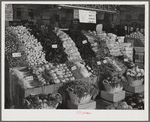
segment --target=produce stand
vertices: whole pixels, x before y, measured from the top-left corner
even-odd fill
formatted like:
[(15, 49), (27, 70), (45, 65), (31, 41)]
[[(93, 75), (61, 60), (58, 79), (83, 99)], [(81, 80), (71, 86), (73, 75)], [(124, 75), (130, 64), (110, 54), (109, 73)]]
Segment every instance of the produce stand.
[[(140, 41), (142, 40), (129, 37), (117, 37), (117, 35), (112, 33), (107, 33), (102, 30), (103, 25), (101, 24), (96, 26), (95, 30), (87, 30), (83, 28), (77, 28), (73, 27), (69, 29), (67, 28), (63, 29), (55, 26), (51, 22), (52, 26), (42, 25), (42, 22), (37, 22), (35, 26), (34, 23), (31, 27), (28, 22), (22, 25), (19, 24), (6, 27), (5, 38), (6, 36), (5, 43), (6, 47), (5, 52), (10, 68), (9, 74), (10, 80), (10, 98), (13, 103), (15, 109), (93, 109), (132, 109), (136, 108), (142, 110), (144, 109), (144, 88), (144, 44)], [(93, 20), (89, 22), (97, 24)], [(80, 24), (83, 22), (78, 18)], [(95, 14), (91, 15), (96, 17)]]

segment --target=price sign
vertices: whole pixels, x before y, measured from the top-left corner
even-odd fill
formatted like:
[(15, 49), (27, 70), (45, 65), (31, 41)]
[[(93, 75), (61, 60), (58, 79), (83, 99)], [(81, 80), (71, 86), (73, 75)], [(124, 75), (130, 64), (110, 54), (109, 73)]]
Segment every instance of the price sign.
[(52, 44), (52, 48), (57, 48), (57, 44), (54, 44), (53, 46)]
[(72, 67), (71, 68), (72, 72), (73, 71), (77, 69), (77, 68), (78, 67), (74, 66)]
[(97, 61), (97, 65), (101, 65), (101, 62), (99, 61)]
[(81, 23), (96, 23), (96, 11), (89, 11), (83, 10), (79, 10), (79, 19)]
[(79, 19), (79, 10), (78, 9), (74, 9), (74, 19)]
[(106, 64), (107, 62), (107, 60), (102, 60), (104, 61), (102, 62)]
[(124, 59), (125, 62), (129, 61), (127, 60), (129, 59)]
[(33, 76), (29, 76), (25, 77), (26, 80), (29, 81), (33, 80)]
[(87, 40), (82, 41), (83, 44), (86, 44), (87, 42)]
[(12, 53), (12, 57), (21, 57), (21, 53)]

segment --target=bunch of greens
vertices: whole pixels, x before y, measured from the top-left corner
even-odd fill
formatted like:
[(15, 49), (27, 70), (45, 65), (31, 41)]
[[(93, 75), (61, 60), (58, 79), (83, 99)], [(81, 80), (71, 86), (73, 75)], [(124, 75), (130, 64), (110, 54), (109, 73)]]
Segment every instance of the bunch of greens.
[(80, 98), (84, 97), (88, 95), (91, 95), (92, 96), (98, 93), (98, 90), (96, 86), (87, 82), (79, 81), (74, 81), (67, 84), (67, 91), (70, 92), (74, 93), (75, 94)]

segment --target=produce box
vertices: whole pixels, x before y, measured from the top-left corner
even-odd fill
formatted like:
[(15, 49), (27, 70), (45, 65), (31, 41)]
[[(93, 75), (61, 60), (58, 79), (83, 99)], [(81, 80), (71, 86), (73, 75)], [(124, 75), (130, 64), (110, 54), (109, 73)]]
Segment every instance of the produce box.
[(114, 93), (109, 93), (105, 91), (101, 91), (101, 98), (102, 98), (109, 101), (114, 102), (118, 102), (124, 99), (125, 97), (125, 91), (123, 91), (116, 93), (112, 94)]
[(133, 47), (144, 47), (144, 45), (140, 39), (133, 38), (129, 37), (125, 37), (125, 42), (127, 43), (131, 43)]
[(142, 85), (134, 87), (129, 85), (129, 86), (124, 89), (127, 91), (133, 93), (140, 93), (144, 92), (144, 85)]
[(113, 103), (105, 100), (99, 99), (97, 100), (96, 101), (96, 109), (104, 109), (105, 110), (108, 106), (112, 104)]
[(135, 51), (140, 53), (144, 53), (144, 47), (134, 47)]
[(136, 52), (134, 57), (135, 59), (135, 63), (144, 63), (144, 53), (139, 52), (141, 53), (137, 52)]
[(95, 83), (97, 80), (97, 76), (95, 75), (91, 75), (90, 77), (86, 77), (86, 78), (81, 75), (80, 70), (75, 64), (68, 62), (67, 65), (71, 71), (76, 80), (80, 80), (92, 83)]
[(134, 64), (140, 68), (144, 69), (144, 64), (142, 63), (136, 63)]
[(96, 109), (96, 102), (92, 100), (91, 99), (88, 103), (82, 104), (77, 105), (73, 103), (69, 100), (68, 99), (67, 104), (68, 108), (71, 109)]
[(23, 89), (20, 85), (16, 84), (15, 87), (15, 102), (14, 100), (15, 104), (15, 108), (17, 109), (22, 108), (23, 99), (30, 95), (30, 94), (32, 95), (43, 94), (41, 93), (45, 94), (52, 93), (57, 93), (59, 89), (63, 84), (64, 83), (59, 83), (61, 84), (54, 84), (46, 86), (33, 88), (29, 89)]

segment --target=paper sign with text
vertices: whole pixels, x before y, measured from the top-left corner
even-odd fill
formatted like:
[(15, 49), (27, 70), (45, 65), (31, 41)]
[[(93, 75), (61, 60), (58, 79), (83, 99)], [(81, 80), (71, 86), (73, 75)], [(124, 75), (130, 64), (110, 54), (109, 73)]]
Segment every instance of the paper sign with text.
[(83, 10), (79, 10), (79, 21), (82, 23), (96, 23), (96, 11), (89, 11)]

